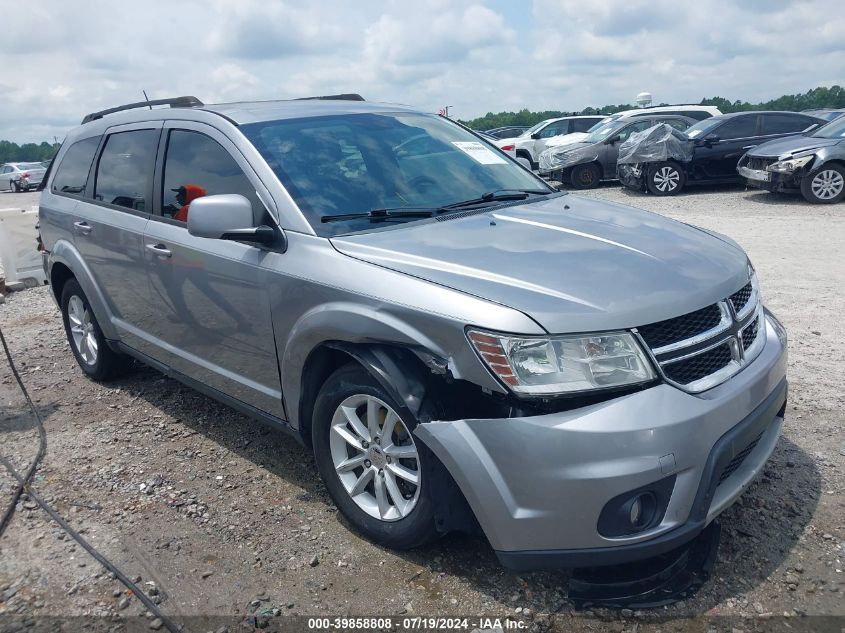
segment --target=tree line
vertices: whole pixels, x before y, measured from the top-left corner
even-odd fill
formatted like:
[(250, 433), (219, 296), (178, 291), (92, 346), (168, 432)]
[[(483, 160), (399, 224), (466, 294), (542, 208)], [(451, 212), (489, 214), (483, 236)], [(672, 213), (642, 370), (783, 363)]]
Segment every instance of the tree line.
[(41, 162), (51, 160), (61, 145), (55, 143), (43, 142), (39, 144), (33, 143), (28, 143), (21, 145), (10, 141), (0, 140), (0, 164), (11, 162)]
[[(774, 110), (797, 111), (820, 108), (845, 108), (845, 88), (838, 85), (830, 87), (818, 87), (801, 94), (785, 95), (766, 102), (754, 103), (738, 100), (732, 101), (719, 96), (704, 98), (700, 101), (700, 105), (717, 106), (722, 113), (759, 110)], [(460, 122), (473, 129), (484, 130), (506, 126), (531, 126), (545, 119), (571, 115), (607, 115), (624, 110), (633, 109), (637, 106), (630, 104), (618, 104), (599, 107), (587, 107), (580, 111), (549, 111), (535, 112), (525, 109), (515, 112), (488, 113), (480, 118)], [(671, 105), (665, 103), (657, 105)]]

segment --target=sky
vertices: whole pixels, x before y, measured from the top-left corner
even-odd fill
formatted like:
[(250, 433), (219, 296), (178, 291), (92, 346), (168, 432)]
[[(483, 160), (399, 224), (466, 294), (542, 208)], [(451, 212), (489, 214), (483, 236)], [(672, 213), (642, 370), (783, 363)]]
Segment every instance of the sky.
[(207, 103), (359, 92), (368, 100), (409, 104), (431, 113), (448, 104), (451, 116), (466, 119), (504, 110), (580, 110), (584, 107), (633, 102), (639, 91), (652, 92), (655, 102), (690, 103), (712, 95), (757, 102), (823, 85), (845, 84), (845, 15), (840, 0), (517, 0), (357, 0), (142, 0), (31, 0), (14, 11), (4, 10), (0, 30), (0, 138), (21, 143), (60, 139), (89, 112), (143, 99), (142, 89), (151, 99), (190, 94)]

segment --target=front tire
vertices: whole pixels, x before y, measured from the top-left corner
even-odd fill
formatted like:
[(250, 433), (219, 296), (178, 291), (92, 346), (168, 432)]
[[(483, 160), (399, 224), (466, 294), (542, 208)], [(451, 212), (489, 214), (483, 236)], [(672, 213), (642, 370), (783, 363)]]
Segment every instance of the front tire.
[(818, 171), (801, 179), (801, 193), (807, 201), (816, 204), (827, 204), (839, 202), (845, 197), (845, 168), (836, 164), (823, 165)]
[(128, 365), (128, 357), (112, 350), (107, 343), (85, 294), (76, 279), (70, 279), (64, 285), (60, 304), (66, 333), (71, 349), (79, 365), (88, 376), (98, 381), (106, 381), (122, 375)]
[(666, 161), (657, 163), (649, 167), (646, 178), (646, 184), (648, 191), (654, 195), (661, 196), (677, 195), (684, 188), (686, 181), (686, 175), (684, 170), (674, 161)]
[(402, 550), (417, 547), (433, 540), (438, 534), (435, 525), (431, 470), (434, 457), (412, 434), (417, 423), (361, 366), (350, 364), (337, 370), (328, 378), (318, 394), (313, 416), (312, 437), (317, 467), (330, 495), (342, 514), (363, 535), (381, 545)]
[(588, 163), (573, 167), (570, 174), (570, 180), (573, 187), (577, 189), (592, 189), (598, 186), (601, 179), (601, 171), (595, 163)]

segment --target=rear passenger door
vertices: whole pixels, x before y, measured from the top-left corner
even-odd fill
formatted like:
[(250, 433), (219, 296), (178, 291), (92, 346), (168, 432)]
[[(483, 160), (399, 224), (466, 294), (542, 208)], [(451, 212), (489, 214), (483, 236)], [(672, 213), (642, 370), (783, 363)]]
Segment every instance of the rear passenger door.
[(800, 114), (783, 112), (785, 113), (761, 113), (761, 126), (759, 144), (767, 141), (788, 136), (799, 134), (818, 122), (810, 117)]
[(262, 199), (270, 201), (269, 194), (236, 147), (218, 130), (202, 123), (178, 121), (166, 123), (156, 173), (155, 193), (156, 213), (147, 226), (143, 242), (151, 286), (153, 315), (149, 327), (158, 348), (157, 356), (178, 372), (231, 397), (284, 420), (281, 388), (271, 316), (265, 260), (274, 253), (254, 244), (196, 237), (189, 234), (184, 218), (190, 215), (190, 201), (204, 195), (241, 194), (253, 204), (255, 226), (272, 223)]
[(700, 178), (708, 180), (718, 180), (727, 181), (739, 179), (736, 169), (739, 158), (747, 151), (759, 143), (759, 114), (749, 114), (732, 117), (716, 128), (709, 135), (717, 135), (720, 140), (707, 146), (706, 138), (696, 140), (696, 145), (694, 157), (694, 168)]
[[(117, 330), (121, 340), (129, 346), (144, 352), (148, 351), (144, 329), (149, 317), (149, 287), (142, 244), (143, 232), (149, 218), (152, 205), (152, 187), (156, 153), (162, 126), (162, 122), (147, 122), (109, 128), (100, 140), (95, 159), (81, 195), (73, 182), (64, 182), (63, 169), (77, 145), (82, 152), (88, 151), (83, 140), (71, 147), (59, 167), (53, 186), (63, 190), (57, 193), (80, 198), (71, 213), (73, 242), (88, 266), (95, 282), (103, 292), (110, 320)], [(96, 137), (87, 142), (97, 143)]]

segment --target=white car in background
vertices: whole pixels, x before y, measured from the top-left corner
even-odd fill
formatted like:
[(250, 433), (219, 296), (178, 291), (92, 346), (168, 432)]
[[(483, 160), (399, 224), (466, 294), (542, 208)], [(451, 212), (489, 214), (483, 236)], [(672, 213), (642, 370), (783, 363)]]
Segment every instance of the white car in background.
[(546, 147), (546, 143), (550, 138), (575, 132), (585, 132), (605, 117), (599, 115), (595, 116), (569, 116), (547, 119), (536, 124), (517, 137), (496, 140), (496, 145), (505, 152), (514, 152), (517, 159), (524, 164), (530, 163), (531, 168), (537, 168), (539, 155)]
[(14, 162), (12, 163), (6, 163), (0, 166), (0, 189), (6, 189), (11, 192), (27, 191), (31, 189), (35, 189), (40, 183), (46, 171), (42, 163), (34, 162)]
[[(716, 106), (693, 105), (671, 105), (669, 106), (659, 106), (621, 111), (604, 117), (596, 124), (594, 129), (604, 124), (617, 119), (655, 114), (678, 115), (690, 117), (700, 121), (723, 113)], [(546, 141), (546, 147), (557, 147), (582, 142), (588, 135), (589, 131), (574, 132), (553, 137)]]
[(485, 132), (475, 131), (476, 134), (495, 146), (531, 171), (532, 167), (531, 162), (527, 159), (521, 156), (517, 156), (513, 143), (510, 143), (503, 147), (499, 147), (501, 138), (499, 139)]

